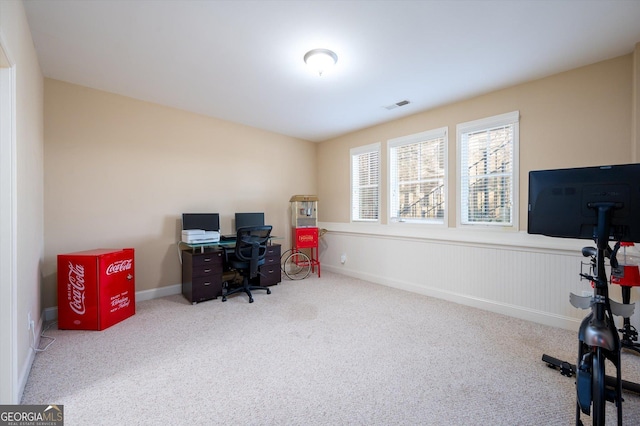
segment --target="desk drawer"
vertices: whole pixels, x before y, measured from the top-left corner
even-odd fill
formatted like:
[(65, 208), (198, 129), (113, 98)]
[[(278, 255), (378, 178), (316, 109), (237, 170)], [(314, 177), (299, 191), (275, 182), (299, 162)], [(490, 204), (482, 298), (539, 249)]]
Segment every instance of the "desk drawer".
[(194, 269), (200, 266), (213, 265), (218, 265), (222, 268), (223, 261), (222, 252), (205, 252), (207, 253), (197, 254), (192, 256), (192, 260)]
[(221, 264), (218, 265), (214, 264), (208, 264), (210, 265), (194, 266), (192, 270), (192, 277), (204, 277), (208, 276), (221, 275), (223, 271), (223, 265)]
[(260, 267), (260, 274), (257, 278), (259, 285), (264, 286), (269, 286), (274, 285), (281, 282), (281, 272), (280, 265), (277, 261), (276, 263), (269, 265), (265, 264)]
[(220, 276), (207, 277), (193, 278), (192, 285), (191, 302), (199, 302), (216, 298), (222, 294), (222, 282)]
[(264, 267), (269, 267), (274, 265), (278, 267), (279, 268), (280, 261), (280, 257), (278, 256), (272, 256), (268, 257), (265, 257), (265, 262), (263, 266)]
[(280, 263), (281, 249), (281, 245), (277, 244), (267, 246), (267, 251), (265, 255), (265, 264), (260, 267), (259, 285), (264, 286), (269, 286), (277, 284), (281, 281), (281, 267)]
[(275, 245), (271, 245), (267, 246), (267, 250), (265, 256), (266, 258), (273, 257), (277, 257), (279, 262), (279, 258), (281, 254), (281, 245), (277, 244), (273, 244)]
[(196, 253), (186, 250), (182, 252), (182, 293), (189, 302), (196, 303), (207, 300), (213, 299), (222, 294), (223, 255), (221, 251), (212, 251), (201, 253)]

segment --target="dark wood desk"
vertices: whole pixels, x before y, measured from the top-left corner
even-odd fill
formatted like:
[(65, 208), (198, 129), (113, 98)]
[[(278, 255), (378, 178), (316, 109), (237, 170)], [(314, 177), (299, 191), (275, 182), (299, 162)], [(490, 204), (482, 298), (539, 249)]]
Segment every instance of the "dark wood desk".
[[(222, 295), (224, 281), (223, 277), (228, 269), (225, 264), (224, 248), (234, 248), (234, 242), (221, 242), (204, 245), (184, 246), (188, 248), (181, 248), (182, 268), (182, 293), (187, 300), (193, 304), (214, 299)], [(270, 244), (267, 248), (264, 265), (260, 266), (259, 270), (260, 274), (254, 279), (255, 285), (268, 286), (277, 285), (281, 280), (281, 271), (280, 264), (281, 244)]]

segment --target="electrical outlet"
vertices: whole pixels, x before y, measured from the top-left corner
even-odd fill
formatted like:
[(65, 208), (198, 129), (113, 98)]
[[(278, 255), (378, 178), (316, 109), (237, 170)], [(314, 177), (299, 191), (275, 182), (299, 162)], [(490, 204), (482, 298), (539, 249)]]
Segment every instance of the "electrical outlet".
[(32, 327), (33, 322), (31, 316), (31, 312), (28, 312), (28, 329), (29, 331)]
[(340, 262), (343, 264), (345, 263), (347, 259), (346, 254), (347, 253), (343, 253), (340, 258)]

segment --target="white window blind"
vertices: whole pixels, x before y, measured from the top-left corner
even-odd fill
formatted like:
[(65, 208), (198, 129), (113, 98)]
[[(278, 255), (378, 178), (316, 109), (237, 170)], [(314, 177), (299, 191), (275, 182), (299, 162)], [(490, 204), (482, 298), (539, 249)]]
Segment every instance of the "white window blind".
[(351, 149), (351, 217), (352, 221), (377, 221), (379, 218), (379, 205), (380, 157), (380, 143), (357, 148)]
[(405, 222), (419, 222), (444, 224), (446, 216), (446, 169), (447, 127), (394, 139), (389, 141), (389, 173), (390, 209), (389, 216), (392, 221)]
[(516, 226), (515, 220), (516, 196), (514, 189), (517, 183), (518, 170), (517, 157), (519, 112), (514, 112), (458, 125), (459, 150), (460, 160), (459, 168), (460, 196), (460, 224), (465, 225), (489, 225)]

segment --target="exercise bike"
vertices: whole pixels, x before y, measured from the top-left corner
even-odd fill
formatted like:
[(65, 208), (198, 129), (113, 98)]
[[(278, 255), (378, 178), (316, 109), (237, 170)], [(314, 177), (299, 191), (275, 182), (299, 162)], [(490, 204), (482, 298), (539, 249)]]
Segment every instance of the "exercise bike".
[[(581, 277), (590, 281), (593, 287), (593, 296), (580, 296), (570, 293), (570, 302), (574, 307), (592, 310), (581, 322), (578, 335), (579, 340), (577, 366), (544, 355), (542, 360), (552, 367), (559, 367), (562, 374), (570, 377), (575, 373), (577, 394), (576, 415), (576, 426), (582, 426), (581, 414), (591, 415), (593, 426), (605, 425), (606, 403), (611, 402), (616, 404), (618, 425), (622, 425), (622, 387), (638, 392), (640, 388), (637, 384), (623, 381), (621, 377), (621, 345), (613, 314), (627, 318), (634, 314), (634, 304), (622, 304), (609, 299), (608, 282), (605, 269), (605, 257), (613, 269), (618, 267), (616, 255), (621, 243), (616, 243), (613, 250), (609, 247), (610, 215), (615, 206), (612, 202), (592, 206), (598, 210), (598, 223), (596, 247), (583, 247), (582, 252), (583, 256), (591, 258), (589, 273), (580, 273)], [(605, 372), (607, 359), (611, 362), (616, 370), (615, 378), (606, 376)]]
[[(618, 425), (622, 425), (622, 388), (620, 351), (621, 347), (620, 340), (613, 316), (630, 317), (633, 313), (635, 305), (618, 303), (609, 299), (608, 292), (608, 282), (604, 268), (604, 258), (608, 256), (611, 267), (617, 267), (616, 254), (619, 242), (612, 251), (606, 243), (605, 248), (584, 247), (581, 254), (591, 257), (593, 275), (581, 273), (581, 277), (590, 280), (594, 289), (593, 297), (582, 297), (571, 293), (569, 302), (576, 308), (591, 309), (591, 313), (584, 318), (579, 329), (578, 364), (576, 374), (577, 401), (576, 408), (576, 425), (582, 425), (580, 417), (582, 413), (592, 416), (593, 425), (603, 425), (605, 421), (606, 405), (607, 401), (614, 402), (617, 408)], [(616, 381), (607, 385), (605, 377), (605, 367), (607, 358), (616, 369)]]
[[(640, 385), (621, 380), (621, 341), (613, 316), (631, 317), (634, 309), (632, 304), (613, 302), (609, 297), (607, 276), (605, 270), (605, 258), (613, 269), (619, 266), (616, 255), (620, 245), (616, 243), (612, 251), (610, 242), (640, 242), (640, 163), (630, 164), (534, 171), (529, 171), (529, 206), (527, 232), (551, 237), (594, 240), (597, 247), (585, 247), (582, 251), (583, 255), (591, 258), (589, 273), (581, 274), (582, 278), (590, 280), (593, 287), (593, 296), (582, 297), (571, 294), (570, 299), (571, 305), (591, 311), (580, 324), (578, 335), (578, 350), (577, 365), (558, 360), (545, 354), (542, 359), (551, 367), (560, 369), (561, 374), (570, 377), (576, 375), (576, 426), (582, 426), (581, 414), (591, 415), (593, 425), (604, 425), (607, 402), (613, 402), (617, 408), (617, 424), (622, 425), (622, 388), (640, 393)], [(606, 376), (605, 369), (610, 362), (616, 370), (615, 377)]]

